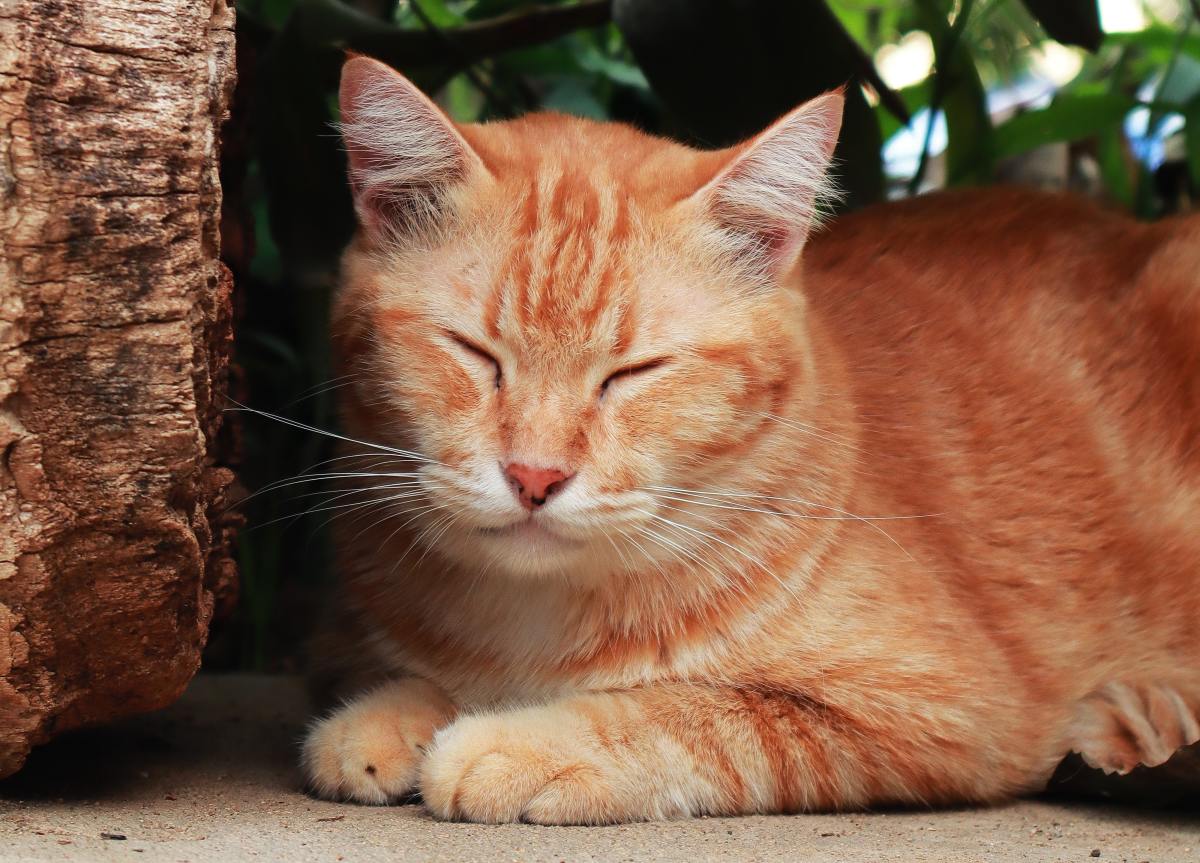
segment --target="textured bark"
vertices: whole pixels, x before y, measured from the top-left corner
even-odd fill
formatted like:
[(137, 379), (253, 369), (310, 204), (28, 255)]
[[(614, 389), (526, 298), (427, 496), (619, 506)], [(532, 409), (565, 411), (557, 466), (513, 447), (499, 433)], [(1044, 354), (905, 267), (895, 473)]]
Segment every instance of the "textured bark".
[(235, 575), (229, 555), (230, 524), (217, 515), (232, 474), (216, 462), (219, 405), (230, 347), (230, 279), (219, 263), (217, 155), (220, 123), (232, 81), (232, 14), (222, 0), (0, 0), (0, 777), (18, 769), (30, 747), (68, 728), (164, 706), (178, 696), (197, 668), (215, 603), (229, 597)]

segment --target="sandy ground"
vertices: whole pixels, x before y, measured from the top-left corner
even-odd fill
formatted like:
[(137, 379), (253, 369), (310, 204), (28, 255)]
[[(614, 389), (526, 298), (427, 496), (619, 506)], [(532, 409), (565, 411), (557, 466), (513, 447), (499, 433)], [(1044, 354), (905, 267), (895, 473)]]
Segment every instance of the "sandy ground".
[(727, 860), (880, 861), (1100, 861), (1200, 863), (1200, 810), (1163, 811), (1034, 800), (989, 810), (717, 819), (598, 828), (550, 828), (521, 825), (487, 826), (435, 822), (417, 806), (376, 808), (326, 803), (303, 795), (295, 768), (295, 751), (307, 705), (295, 679), (246, 676), (201, 676), (178, 705), (157, 715), (64, 739), (36, 753), (20, 776), (0, 784), (0, 861), (51, 860), (214, 861), (252, 859), (295, 861), (685, 861)]

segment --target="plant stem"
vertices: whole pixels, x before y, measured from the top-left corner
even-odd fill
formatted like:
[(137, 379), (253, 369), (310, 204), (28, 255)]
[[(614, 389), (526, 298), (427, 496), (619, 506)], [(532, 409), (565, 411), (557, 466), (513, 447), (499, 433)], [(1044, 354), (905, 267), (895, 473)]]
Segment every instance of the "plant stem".
[(925, 176), (928, 166), (933, 128), (948, 87), (947, 80), (953, 57), (968, 19), (974, 0), (963, 0), (960, 10), (954, 21), (944, 33), (936, 54), (936, 67), (932, 94), (928, 108), (929, 114), (924, 136), (922, 148), (917, 168), (908, 185), (908, 193), (911, 197), (918, 192)]

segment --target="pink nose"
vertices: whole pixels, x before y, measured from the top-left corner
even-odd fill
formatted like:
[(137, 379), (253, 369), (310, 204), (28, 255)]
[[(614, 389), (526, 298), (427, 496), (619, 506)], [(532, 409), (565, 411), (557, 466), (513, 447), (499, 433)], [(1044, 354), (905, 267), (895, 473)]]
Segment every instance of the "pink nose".
[(560, 470), (551, 468), (537, 468), (510, 462), (504, 469), (505, 474), (523, 506), (527, 509), (533, 510), (542, 506), (549, 497), (560, 490), (572, 476)]

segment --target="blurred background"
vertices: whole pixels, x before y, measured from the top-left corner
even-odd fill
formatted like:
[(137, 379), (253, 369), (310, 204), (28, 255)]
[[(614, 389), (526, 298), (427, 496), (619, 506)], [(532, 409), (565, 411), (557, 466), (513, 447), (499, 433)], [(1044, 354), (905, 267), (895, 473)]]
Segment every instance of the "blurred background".
[[(354, 229), (343, 154), (335, 131), (338, 70), (347, 50), (377, 57), (409, 75), (459, 121), (488, 121), (543, 109), (618, 121), (705, 147), (723, 146), (749, 136), (795, 105), (830, 88), (847, 85), (847, 112), (837, 159), (847, 209), (948, 186), (1009, 182), (1072, 189), (1151, 219), (1194, 208), (1200, 200), (1200, 0), (522, 0), (240, 0), (237, 5), (238, 88), (223, 143), (223, 255), (234, 274), (238, 298), (237, 401), (309, 426), (334, 430), (337, 387), (329, 362), (328, 310), (339, 254)], [(270, 488), (328, 457), (330, 438), (245, 413), (240, 424), (241, 475), (248, 492), (269, 488), (242, 503), (247, 523), (240, 536), (241, 599), (235, 612), (215, 629), (205, 663), (208, 669), (295, 670), (303, 665), (303, 644), (331, 575), (326, 525), (339, 512), (323, 510), (307, 484)]]

